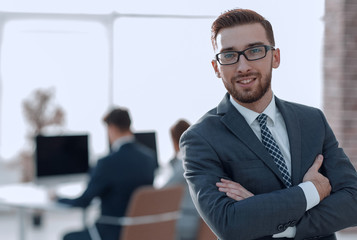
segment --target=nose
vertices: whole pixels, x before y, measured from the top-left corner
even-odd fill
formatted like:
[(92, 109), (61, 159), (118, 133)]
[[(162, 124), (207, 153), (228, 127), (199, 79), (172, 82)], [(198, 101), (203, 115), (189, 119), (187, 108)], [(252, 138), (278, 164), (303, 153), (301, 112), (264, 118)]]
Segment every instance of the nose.
[(241, 55), (238, 62), (236, 64), (236, 70), (240, 73), (245, 73), (250, 72), (251, 68), (251, 61), (248, 61), (244, 55)]

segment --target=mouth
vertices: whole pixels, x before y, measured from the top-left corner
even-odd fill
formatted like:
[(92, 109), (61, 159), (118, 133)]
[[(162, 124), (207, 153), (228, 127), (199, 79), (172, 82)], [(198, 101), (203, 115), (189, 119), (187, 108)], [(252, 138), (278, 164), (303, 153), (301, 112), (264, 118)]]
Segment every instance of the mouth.
[(238, 78), (236, 81), (236, 83), (242, 86), (247, 87), (251, 86), (255, 81), (256, 79), (256, 77), (250, 76), (251, 77)]
[(237, 81), (238, 83), (243, 84), (248, 84), (255, 80), (255, 78), (249, 78), (245, 79), (241, 79)]

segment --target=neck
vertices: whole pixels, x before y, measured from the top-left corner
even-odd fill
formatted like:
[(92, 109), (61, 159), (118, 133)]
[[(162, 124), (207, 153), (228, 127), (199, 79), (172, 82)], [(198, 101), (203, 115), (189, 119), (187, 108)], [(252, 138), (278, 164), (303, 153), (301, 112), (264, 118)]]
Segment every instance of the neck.
[(118, 131), (114, 133), (116, 134), (114, 134), (112, 139), (111, 144), (117, 140), (117, 139), (128, 136), (132, 136), (134, 134), (129, 130), (127, 131)]
[(121, 135), (118, 137), (132, 136), (133, 134), (129, 129), (128, 131), (122, 132), (118, 135)]
[(240, 102), (235, 99), (234, 100), (239, 104), (242, 106), (251, 110), (258, 113), (262, 113), (270, 103), (272, 99), (273, 95), (272, 91), (270, 90), (268, 91), (267, 91), (261, 99), (252, 103), (244, 103)]

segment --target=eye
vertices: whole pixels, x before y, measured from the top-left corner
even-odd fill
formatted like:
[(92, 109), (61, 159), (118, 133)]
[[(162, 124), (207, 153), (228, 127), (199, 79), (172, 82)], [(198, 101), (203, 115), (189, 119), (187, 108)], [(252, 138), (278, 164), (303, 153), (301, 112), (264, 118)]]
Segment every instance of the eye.
[(249, 54), (258, 54), (263, 52), (263, 49), (260, 47), (255, 47), (257, 48), (253, 48), (249, 49)]
[(227, 53), (222, 53), (221, 56), (223, 59), (227, 60), (235, 58), (237, 55), (237, 53), (233, 52), (225, 52)]

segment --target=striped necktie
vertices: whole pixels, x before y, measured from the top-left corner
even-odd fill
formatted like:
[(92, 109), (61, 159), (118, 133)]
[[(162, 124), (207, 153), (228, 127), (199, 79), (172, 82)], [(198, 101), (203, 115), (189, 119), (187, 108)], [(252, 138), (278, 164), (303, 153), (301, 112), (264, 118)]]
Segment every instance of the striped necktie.
[(290, 187), (292, 185), (290, 175), (287, 168), (286, 163), (280, 149), (267, 126), (267, 115), (263, 114), (260, 114), (257, 118), (261, 128), (261, 132), (262, 142), (265, 147), (274, 160), (278, 168), (282, 175), (286, 187)]

